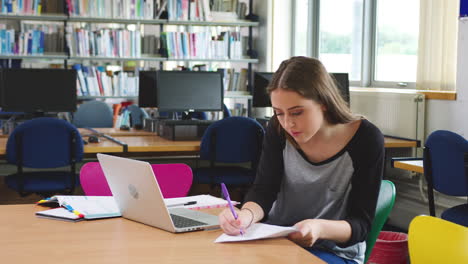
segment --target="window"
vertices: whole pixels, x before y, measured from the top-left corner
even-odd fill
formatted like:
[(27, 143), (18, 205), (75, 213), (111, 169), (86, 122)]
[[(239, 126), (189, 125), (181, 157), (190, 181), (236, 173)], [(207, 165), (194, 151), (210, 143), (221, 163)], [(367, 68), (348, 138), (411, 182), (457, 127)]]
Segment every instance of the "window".
[(360, 80), (361, 72), (361, 60), (363, 7), (363, 0), (327, 0), (320, 2), (319, 44), (319, 59), (322, 61), (329, 72), (346, 72), (350, 74), (350, 80)]
[[(419, 0), (295, 0), (294, 21), (293, 55), (306, 55), (320, 58), (329, 72), (349, 72), (352, 85), (361, 86), (402, 87), (413, 87), (416, 79), (419, 20)], [(317, 21), (307, 23), (303, 21)]]
[[(374, 80), (378, 81), (391, 82), (391, 81), (408, 82), (416, 82), (417, 56), (418, 41), (419, 9), (419, 1), (398, 0), (386, 1), (382, 0), (377, 2), (376, 43), (375, 68)], [(395, 14), (404, 19), (396, 19)]]
[(308, 35), (307, 33), (309, 25), (308, 21), (309, 5), (309, 0), (296, 0), (294, 9), (295, 15), (293, 17), (294, 21), (293, 25), (294, 25), (293, 35), (295, 40), (293, 44), (293, 48), (296, 56), (309, 56), (307, 49), (309, 45), (310, 40), (308, 40)]

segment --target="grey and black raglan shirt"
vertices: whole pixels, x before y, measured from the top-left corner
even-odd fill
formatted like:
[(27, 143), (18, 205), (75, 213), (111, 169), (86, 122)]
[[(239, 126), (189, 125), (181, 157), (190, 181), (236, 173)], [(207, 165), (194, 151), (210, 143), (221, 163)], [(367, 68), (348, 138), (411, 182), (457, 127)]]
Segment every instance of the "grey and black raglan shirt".
[(310, 162), (302, 151), (294, 147), (277, 129), (273, 123), (278, 121), (273, 120), (267, 129), (255, 182), (245, 200), (255, 202), (261, 206), (266, 214), (264, 221), (271, 224), (286, 226), (291, 226), (302, 220), (316, 218), (334, 220), (345, 220), (350, 224), (352, 231), (351, 239), (346, 244), (336, 244), (331, 241), (317, 241), (314, 247), (330, 251), (340, 256), (362, 263), (364, 259), (365, 247), (365, 240), (370, 229), (374, 216), (376, 203), (382, 178), (384, 157), (384, 139), (378, 128), (368, 121), (363, 119), (356, 133), (344, 148), (332, 157), (319, 163)]

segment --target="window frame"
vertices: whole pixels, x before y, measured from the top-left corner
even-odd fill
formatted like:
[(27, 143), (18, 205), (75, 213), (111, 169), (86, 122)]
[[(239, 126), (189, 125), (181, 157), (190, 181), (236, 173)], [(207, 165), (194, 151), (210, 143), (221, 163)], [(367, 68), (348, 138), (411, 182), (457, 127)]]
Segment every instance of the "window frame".
[[(363, 0), (363, 16), (362, 21), (363, 25), (363, 29), (361, 53), (361, 80), (355, 81), (350, 81), (350, 86), (365, 87), (379, 87), (390, 88), (415, 89), (416, 85), (416, 82), (405, 82), (395, 81), (391, 82), (387, 81), (379, 81), (375, 80), (376, 55), (377, 35), (377, 10), (378, 0)], [(319, 53), (320, 7), (320, 2), (323, 0), (308, 0), (309, 4), (307, 29), (308, 39), (306, 56), (318, 58)], [(296, 37), (294, 34), (295, 30), (296, 4), (297, 0), (293, 0), (291, 31), (293, 32), (292, 38), (291, 53), (296, 56), (295, 45)]]

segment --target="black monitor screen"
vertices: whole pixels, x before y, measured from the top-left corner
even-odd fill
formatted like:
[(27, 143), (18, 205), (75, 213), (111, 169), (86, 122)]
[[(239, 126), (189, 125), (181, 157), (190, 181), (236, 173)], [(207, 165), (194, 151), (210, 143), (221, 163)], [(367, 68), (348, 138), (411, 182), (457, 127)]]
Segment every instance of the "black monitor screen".
[(337, 85), (337, 87), (341, 94), (343, 98), (348, 104), (349, 106), (350, 101), (349, 84), (349, 80), (348, 73), (331, 73), (331, 75), (335, 78)]
[(220, 72), (185, 71), (157, 71), (157, 106), (160, 111), (221, 111), (223, 103), (223, 93), (222, 76)]
[(140, 71), (139, 74), (139, 88), (138, 105), (141, 107), (157, 107), (156, 76), (156, 71)]
[[(253, 104), (252, 102), (253, 107), (271, 107), (270, 97), (266, 91), (267, 87), (272, 79), (273, 73), (269, 72), (256, 72), (254, 75), (254, 85), (253, 100)], [(348, 73), (331, 73), (337, 83), (337, 87), (345, 101), (349, 104), (349, 84)]]
[(254, 107), (269, 107), (271, 106), (270, 97), (267, 92), (266, 89), (270, 82), (272, 78), (273, 73), (269, 72), (256, 72), (254, 75), (254, 87), (252, 105)]
[(75, 70), (58, 69), (1, 69), (0, 74), (0, 105), (3, 111), (40, 112), (60, 112), (75, 111), (77, 102), (76, 88), (77, 84), (77, 76)]

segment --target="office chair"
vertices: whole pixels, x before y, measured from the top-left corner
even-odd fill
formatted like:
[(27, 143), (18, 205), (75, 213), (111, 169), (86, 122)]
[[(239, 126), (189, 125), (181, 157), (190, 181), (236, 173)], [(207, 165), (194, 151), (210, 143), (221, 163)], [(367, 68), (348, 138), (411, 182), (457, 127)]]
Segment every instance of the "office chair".
[(137, 106), (139, 105), (132, 104), (127, 107), (127, 109), (130, 113), (130, 126), (138, 129), (142, 129), (143, 127), (143, 120), (150, 116), (141, 108)]
[(225, 106), (227, 105), (223, 103), (223, 118), (231, 117), (232, 116), (231, 112), (227, 106)]
[[(468, 196), (468, 177), (465, 163), (466, 159), (466, 153), (468, 153), (468, 141), (458, 134), (449, 131), (439, 130), (430, 134), (425, 143), (423, 162), (424, 166), (424, 174), (426, 178), (428, 186), (428, 195), (430, 215), (435, 217), (434, 189), (443, 194), (454, 196)], [(464, 226), (468, 227), (468, 202), (448, 209), (442, 213), (441, 218)]]
[(371, 229), (366, 240), (366, 246), (365, 259), (364, 263), (366, 263), (376, 242), (377, 238), (391, 211), (394, 205), (396, 194), (396, 189), (394, 184), (390, 181), (386, 180), (382, 180), (379, 194), (377, 202), (375, 214)]
[[(206, 168), (197, 168), (194, 172), (194, 182), (204, 184), (211, 184), (211, 188), (222, 182), (228, 185), (247, 186), (253, 183), (255, 178), (256, 170), (261, 151), (261, 146), (264, 134), (264, 129), (258, 122), (253, 119), (245, 117), (229, 117), (211, 124), (206, 130), (202, 138), (200, 148), (200, 159), (210, 161), (210, 166)], [(239, 166), (240, 163), (250, 163), (250, 166)], [(224, 163), (223, 165), (218, 163)]]
[(79, 106), (73, 117), (73, 124), (77, 127), (87, 127), (98, 128), (113, 127), (113, 112), (110, 106), (105, 103), (105, 102), (95, 100), (84, 103)]
[[(79, 184), (76, 178), (75, 167), (75, 163), (81, 161), (83, 154), (83, 142), (79, 133), (75, 127), (64, 120), (44, 117), (30, 120), (23, 123), (16, 127), (10, 135), (7, 142), (6, 157), (8, 163), (17, 165), (17, 172), (6, 177), (5, 181), (8, 187), (17, 191), (21, 196), (25, 196), (31, 193), (36, 193), (43, 196), (49, 196), (56, 193), (64, 193), (68, 194), (73, 193), (75, 186)], [(24, 171), (23, 168), (42, 169), (48, 169), (61, 167), (70, 166), (70, 171)]]
[[(182, 197), (187, 196), (192, 184), (192, 171), (190, 167), (185, 164), (151, 164), (153, 170), (164, 198)], [(88, 162), (81, 167), (80, 174), (80, 178), (82, 189), (86, 195), (95, 196), (111, 196), (112, 194), (99, 162)]]
[(452, 263), (468, 263), (468, 228), (436, 217), (421, 215), (414, 218), (409, 225), (408, 246), (411, 264), (429, 264)]

